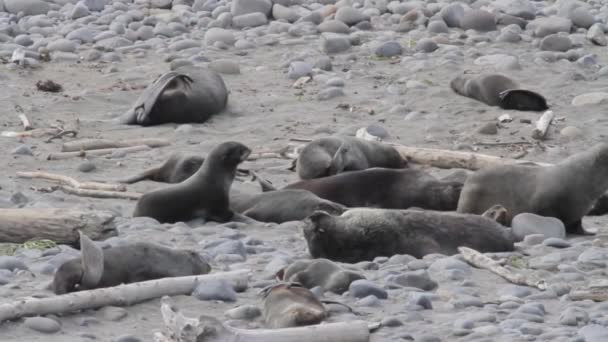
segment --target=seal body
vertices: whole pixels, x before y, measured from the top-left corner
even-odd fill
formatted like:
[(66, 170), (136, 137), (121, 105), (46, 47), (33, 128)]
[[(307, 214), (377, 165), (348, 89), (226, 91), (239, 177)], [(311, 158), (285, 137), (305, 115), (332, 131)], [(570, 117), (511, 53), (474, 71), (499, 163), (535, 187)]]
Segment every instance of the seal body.
[(305, 287), (310, 289), (319, 286), (326, 290), (337, 294), (341, 294), (347, 291), (351, 283), (356, 280), (365, 279), (365, 277), (358, 273), (347, 269), (327, 259), (320, 258), (312, 260), (298, 260), (293, 263), (281, 271), (280, 276), (281, 280), (299, 283)]
[(323, 212), (316, 212), (305, 221), (304, 234), (310, 254), (315, 258), (325, 258), (336, 261), (352, 263), (363, 261), (370, 261), (379, 256), (390, 257), (397, 254), (408, 254), (418, 258), (433, 253), (449, 255), (457, 254), (459, 246), (466, 246), (482, 252), (495, 252), (512, 251), (514, 247), (514, 237), (510, 229), (489, 218), (477, 215), (449, 213), (430, 211), (357, 208), (349, 210), (339, 216), (332, 216)]
[(323, 210), (333, 214), (339, 215), (347, 209), (344, 206), (321, 198), (310, 192), (305, 190), (279, 190), (252, 195), (237, 193), (233, 190), (230, 196), (230, 205), (233, 210), (253, 219), (262, 222), (271, 222), (280, 223), (291, 221), (302, 220), (317, 210)]
[(507, 221), (509, 225), (513, 217), (520, 213), (532, 213), (543, 216), (557, 217), (565, 224), (567, 233), (581, 234), (585, 233), (581, 223), (582, 217), (588, 213), (595, 203), (604, 193), (608, 188), (608, 144), (602, 143), (594, 146), (586, 151), (573, 155), (557, 164), (545, 167), (521, 165), (507, 165), (487, 168), (477, 171), (467, 179), (462, 190), (457, 212), (480, 214), (495, 205), (502, 205), (507, 211)]
[(120, 181), (120, 183), (132, 184), (144, 180), (150, 180), (158, 182), (169, 183), (173, 184), (182, 182), (198, 171), (204, 162), (205, 158), (200, 156), (190, 155), (185, 155), (180, 153), (172, 154), (167, 161), (159, 167), (155, 167), (133, 176)]
[(145, 216), (154, 218), (162, 223), (169, 222), (187, 221), (196, 218), (225, 222), (233, 218), (234, 213), (229, 206), (229, 194), (232, 183), (235, 177), (238, 164), (245, 160), (251, 152), (249, 148), (239, 142), (226, 142), (217, 146), (211, 151), (198, 171), (183, 182), (144, 194), (137, 203), (133, 216)]
[(301, 179), (310, 179), (328, 176), (347, 171), (362, 170), (373, 167), (396, 168), (402, 168), (407, 167), (407, 161), (403, 159), (397, 150), (390, 146), (385, 144), (353, 137), (327, 137), (314, 140), (304, 147), (299, 156), (296, 162), (296, 171)]
[(184, 67), (163, 74), (147, 87), (131, 108), (119, 119), (122, 124), (149, 126), (166, 123), (202, 123), (208, 120), (211, 116), (224, 110), (228, 100), (228, 91), (220, 74), (210, 69), (190, 67)]
[(297, 284), (278, 284), (266, 290), (264, 297), (264, 318), (266, 327), (272, 329), (286, 328), (319, 324), (329, 315), (323, 304), (311, 291)]
[(392, 209), (406, 209), (412, 207), (435, 210), (456, 210), (463, 183), (450, 181), (444, 182), (419, 169), (408, 168), (404, 169), (371, 168), (366, 170), (347, 172), (327, 177), (304, 180), (288, 185), (283, 189), (302, 189), (307, 190), (324, 199), (341, 204), (348, 207), (374, 207)]
[(530, 90), (520, 89), (518, 83), (506, 76), (499, 74), (483, 74), (475, 76), (460, 75), (454, 78), (450, 83), (451, 88), (460, 95), (472, 98), (491, 106), (498, 106), (504, 109), (527, 111), (542, 111), (548, 109), (546, 99), (541, 95)]

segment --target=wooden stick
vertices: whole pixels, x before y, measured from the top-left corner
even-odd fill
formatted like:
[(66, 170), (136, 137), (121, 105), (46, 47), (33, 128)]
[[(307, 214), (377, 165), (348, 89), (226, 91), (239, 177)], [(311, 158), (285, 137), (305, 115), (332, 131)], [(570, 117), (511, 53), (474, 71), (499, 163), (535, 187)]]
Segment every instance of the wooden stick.
[(18, 116), (21, 121), (23, 125), (24, 131), (28, 131), (32, 129), (32, 126), (30, 122), (25, 114), (22, 113), (18, 115)]
[(22, 317), (53, 314), (63, 314), (86, 309), (94, 309), (109, 306), (128, 306), (148, 300), (165, 296), (188, 295), (192, 293), (198, 282), (213, 280), (225, 280), (238, 291), (244, 290), (248, 285), (249, 270), (240, 270), (236, 271), (193, 276), (166, 278), (104, 288), (83, 291), (43, 298), (35, 298), (21, 299), (10, 303), (0, 304), (0, 322), (18, 319)]
[(156, 138), (143, 138), (141, 139), (118, 140), (118, 141), (103, 139), (84, 139), (76, 141), (67, 142), (62, 145), (62, 152), (68, 152), (93, 150), (115, 148), (121, 148), (145, 145), (151, 148), (167, 146), (171, 144), (169, 140)]
[(38, 128), (25, 131), (20, 132), (10, 131), (1, 131), (0, 135), (6, 137), (39, 137), (45, 135), (55, 135), (61, 132), (62, 130), (58, 128)]
[(459, 247), (458, 250), (466, 261), (479, 268), (486, 269), (502, 277), (512, 283), (519, 285), (523, 285), (537, 288), (544, 291), (547, 287), (544, 280), (537, 278), (537, 276), (533, 274), (526, 275), (516, 272), (498, 264), (497, 262), (473, 249), (466, 247)]
[(88, 151), (66, 152), (52, 153), (48, 155), (47, 160), (59, 160), (68, 159), (74, 157), (78, 157), (97, 156), (111, 154), (115, 152), (131, 153), (136, 152), (143, 151), (151, 149), (151, 147), (144, 145), (138, 145), (136, 146), (127, 147), (121, 148), (116, 148), (100, 149)]
[(197, 319), (184, 316), (176, 307), (171, 299), (164, 296), (161, 300), (161, 311), (167, 332), (166, 334), (159, 332), (155, 333), (155, 341), (160, 342), (223, 342), (227, 341), (242, 342), (370, 342), (370, 330), (375, 329), (374, 325), (370, 325), (364, 321), (355, 321), (324, 324), (292, 328), (274, 329), (238, 329), (223, 324), (215, 318), (203, 315)]
[(536, 123), (536, 127), (532, 133), (532, 138), (538, 140), (544, 140), (549, 127), (554, 118), (554, 112), (549, 110), (543, 113), (543, 114)]
[(70, 177), (63, 175), (49, 173), (40, 171), (32, 172), (24, 172), (20, 171), (16, 173), (18, 177), (23, 178), (30, 178), (28, 179), (36, 178), (52, 180), (57, 181), (64, 184), (74, 188), (96, 190), (113, 191), (117, 191), (122, 192), (126, 191), (126, 185), (122, 184), (113, 184), (93, 182), (80, 182)]
[(104, 198), (108, 199), (109, 198), (122, 199), (137, 200), (144, 194), (133, 192), (122, 192), (99, 190), (95, 190), (80, 188), (76, 188), (69, 186), (59, 185), (57, 188), (68, 194), (72, 194), (85, 197)]
[(51, 240), (58, 244), (75, 244), (79, 239), (78, 229), (91, 238), (95, 240), (102, 240), (117, 235), (116, 231), (115, 216), (111, 211), (88, 211), (60, 208), (11, 208), (9, 209), (0, 209), (0, 242), (17, 243), (23, 243), (27, 241), (44, 239)]

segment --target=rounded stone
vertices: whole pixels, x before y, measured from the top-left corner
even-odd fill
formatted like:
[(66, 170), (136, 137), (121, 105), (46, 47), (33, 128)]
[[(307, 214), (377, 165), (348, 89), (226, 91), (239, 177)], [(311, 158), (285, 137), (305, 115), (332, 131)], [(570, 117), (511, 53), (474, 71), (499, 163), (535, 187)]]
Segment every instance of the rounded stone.
[(44, 317), (29, 317), (24, 320), (23, 325), (28, 328), (37, 332), (51, 334), (59, 332), (61, 328), (60, 324), (56, 321), (52, 319)]
[(572, 47), (572, 42), (569, 37), (555, 34), (552, 34), (547, 36), (542, 39), (540, 45), (540, 49), (544, 51), (551, 51), (564, 52), (570, 50)]
[(551, 237), (564, 238), (566, 235), (565, 227), (562, 221), (553, 217), (546, 217), (530, 213), (520, 213), (513, 218), (511, 226), (512, 226), (513, 232), (517, 238), (522, 239), (527, 235), (532, 234), (542, 234), (547, 238)]
[(378, 47), (375, 51), (376, 56), (381, 57), (388, 58), (401, 55), (403, 50), (402, 45), (395, 41), (390, 41), (384, 43)]
[(383, 289), (374, 283), (368, 280), (363, 279), (359, 279), (352, 282), (349, 287), (349, 291), (350, 295), (356, 298), (364, 298), (368, 296), (372, 295), (380, 299), (387, 299), (388, 295), (387, 291)]
[(469, 30), (470, 29), (480, 31), (492, 31), (496, 30), (496, 24), (494, 15), (486, 11), (480, 10), (470, 10), (466, 11), (460, 20), (460, 27), (465, 30)]

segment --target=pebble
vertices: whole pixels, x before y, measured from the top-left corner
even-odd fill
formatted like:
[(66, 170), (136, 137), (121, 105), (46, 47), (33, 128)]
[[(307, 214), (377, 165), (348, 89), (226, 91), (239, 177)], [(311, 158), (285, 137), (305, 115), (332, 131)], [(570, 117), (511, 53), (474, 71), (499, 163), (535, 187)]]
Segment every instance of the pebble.
[(492, 31), (496, 30), (496, 24), (494, 15), (486, 11), (480, 10), (469, 10), (464, 13), (459, 22), (462, 29), (467, 30), (471, 29), (478, 31)]
[(356, 298), (363, 298), (368, 296), (373, 295), (380, 299), (387, 299), (388, 295), (387, 291), (383, 289), (371, 281), (363, 279), (359, 279), (352, 282), (349, 287), (349, 291), (350, 295)]
[(204, 39), (205, 45), (210, 46), (217, 42), (221, 42), (229, 46), (235, 45), (236, 40), (233, 32), (222, 28), (210, 28), (205, 34)]
[(389, 278), (391, 281), (396, 283), (402, 286), (409, 287), (413, 287), (421, 289), (427, 291), (437, 288), (438, 284), (430, 278), (428, 272), (425, 270), (419, 270), (415, 271), (406, 272), (398, 276)]
[(85, 43), (92, 43), (94, 40), (94, 35), (93, 31), (88, 28), (84, 27), (82, 28), (76, 29), (70, 32), (66, 35), (66, 39), (80, 41), (78, 42)]
[(580, 324), (585, 325), (590, 321), (589, 315), (587, 312), (579, 308), (573, 307), (569, 307), (564, 311), (560, 314), (559, 321), (560, 324), (568, 326), (577, 326)]
[(279, 20), (284, 20), (290, 23), (296, 22), (300, 17), (300, 16), (296, 11), (291, 9), (291, 8), (286, 7), (279, 4), (275, 4), (272, 8), (272, 15), (274, 19)]
[(592, 324), (582, 327), (577, 333), (584, 338), (584, 342), (603, 342), (608, 340), (608, 328), (597, 324)]
[(86, 161), (78, 165), (78, 169), (80, 172), (87, 173), (95, 170), (96, 169), (96, 165), (90, 161)]
[(593, 92), (591, 93), (587, 93), (579, 95), (574, 98), (571, 103), (574, 107), (575, 106), (596, 105), (606, 103), (608, 100), (608, 93), (604, 92)]
[(547, 238), (551, 237), (562, 238), (566, 236), (565, 226), (559, 219), (552, 217), (545, 217), (530, 213), (520, 213), (513, 218), (512, 223), (513, 232), (517, 238), (522, 239), (527, 235), (532, 234), (542, 234)]
[(375, 307), (380, 306), (380, 300), (374, 295), (370, 295), (358, 300), (356, 303), (357, 305), (365, 307)]
[(332, 71), (333, 67), (331, 59), (328, 57), (322, 57), (316, 61), (314, 65), (314, 67), (325, 71)]
[(385, 43), (384, 43), (377, 48), (376, 47), (375, 54), (376, 56), (381, 57), (388, 58), (396, 56), (401, 55), (403, 51), (401, 44), (395, 41), (390, 41)]
[(24, 145), (20, 145), (14, 149), (13, 150), (11, 153), (11, 154), (16, 155), (24, 155), (33, 156), (33, 153), (31, 147), (28, 145), (22, 144)]
[(563, 52), (567, 51), (572, 48), (572, 42), (569, 37), (556, 34), (552, 34), (547, 36), (542, 39), (540, 45), (540, 49), (544, 51), (554, 51)]
[(423, 294), (424, 293), (411, 292), (408, 299), (409, 299), (409, 304), (413, 304), (414, 305), (419, 306), (426, 310), (431, 310), (433, 309), (432, 302), (430, 296)]
[(582, 137), (584, 134), (582, 130), (580, 128), (572, 126), (567, 126), (560, 130), (560, 135), (571, 139), (576, 138)]
[(290, 64), (288, 70), (287, 75), (289, 79), (296, 80), (304, 76), (310, 76), (312, 75), (313, 67), (310, 63), (299, 61), (295, 61)]
[(608, 41), (606, 37), (603, 29), (601, 24), (597, 23), (593, 25), (592, 25), (587, 32), (586, 38), (590, 40), (593, 44), (600, 46), (604, 46), (608, 45)]
[(220, 73), (225, 74), (240, 74), (240, 67), (238, 63), (234, 61), (227, 59), (219, 59), (211, 62), (209, 65), (210, 68)]
[(538, 18), (529, 24), (534, 27), (534, 35), (537, 37), (544, 37), (548, 35), (563, 32), (569, 33), (571, 29), (572, 25), (572, 21), (570, 19), (554, 16), (544, 18)]
[(217, 300), (227, 302), (235, 302), (237, 299), (236, 293), (230, 283), (224, 280), (208, 280), (204, 281), (201, 281), (196, 287), (191, 295), (199, 300)]
[(431, 33), (449, 33), (449, 29), (445, 22), (442, 20), (436, 20), (431, 22), (430, 22), (427, 27), (427, 31)]
[(477, 133), (487, 135), (496, 135), (498, 132), (498, 127), (496, 123), (497, 122), (491, 121), (493, 122), (488, 122), (484, 124), (477, 129)]
[(320, 47), (322, 51), (328, 54), (333, 54), (343, 52), (347, 50), (351, 47), (351, 39), (346, 35), (326, 32), (321, 34), (320, 43)]
[(30, 317), (24, 319), (23, 325), (28, 328), (38, 332), (43, 333), (51, 334), (59, 332), (61, 329), (61, 325), (56, 321), (52, 319), (44, 317)]
[(338, 77), (334, 77), (329, 79), (325, 82), (325, 86), (330, 87), (344, 87), (345, 85), (345, 84), (344, 80)]
[(532, 291), (527, 287), (515, 285), (506, 285), (497, 291), (497, 294), (502, 297), (503, 296), (522, 298), (526, 297), (532, 294)]
[(51, 9), (48, 3), (44, 1), (38, 0), (4, 0), (4, 9), (8, 12), (14, 14), (18, 14), (22, 11), (25, 16), (34, 16), (38, 15), (47, 14)]
[(344, 22), (332, 19), (331, 19), (323, 21), (321, 24), (320, 23), (317, 27), (318, 31), (321, 32), (330, 32), (337, 33), (348, 34), (350, 31), (349, 27)]
[(330, 87), (320, 91), (317, 96), (317, 100), (323, 101), (332, 99), (336, 97), (343, 96), (345, 95), (344, 91), (342, 87)]
[(105, 320), (115, 322), (119, 321), (125, 318), (128, 314), (127, 310), (124, 309), (124, 308), (109, 306), (103, 308), (98, 311)]
[(248, 27), (253, 28), (251, 27), (256, 27), (261, 26), (267, 24), (268, 20), (266, 16), (262, 13), (256, 12), (257, 13), (252, 13), (240, 15), (233, 17), (232, 21), (234, 27), (240, 29)]
[(578, 256), (577, 261), (578, 265), (583, 266), (594, 268), (595, 267), (606, 267), (608, 262), (608, 250), (604, 248), (598, 247), (589, 247), (583, 252)]
[(531, 20), (535, 18), (536, 9), (534, 5), (528, 0), (495, 0), (492, 5), (502, 12), (511, 16), (517, 17), (528, 20)]
[(264, 15), (266, 17), (270, 15), (272, 9), (273, 3), (269, 0), (232, 0), (230, 10), (231, 14), (236, 17), (237, 16), (255, 13), (259, 13)]
[(416, 48), (417, 50), (422, 52), (429, 53), (433, 52), (439, 48), (437, 43), (434, 41), (428, 38), (424, 38), (419, 40), (416, 44)]
[(226, 311), (225, 316), (231, 319), (252, 320), (262, 315), (260, 308), (254, 305), (243, 305)]
[(550, 247), (559, 248), (567, 248), (571, 247), (571, 245), (568, 241), (564, 240), (565, 239), (551, 237), (551, 238), (546, 239), (543, 241), (543, 245)]
[(57, 39), (47, 45), (47, 49), (52, 52), (54, 51), (69, 52), (73, 52), (77, 49), (77, 45), (74, 41), (66, 39)]
[(363, 14), (357, 9), (348, 6), (344, 6), (339, 8), (335, 14), (335, 19), (344, 23), (349, 26), (353, 26), (360, 22), (368, 19), (368, 17)]
[(458, 3), (453, 3), (443, 7), (440, 12), (440, 15), (448, 27), (460, 27), (460, 23), (461, 19), (464, 15), (465, 11), (463, 7)]
[(107, 3), (107, 0), (82, 0), (81, 2), (91, 11), (103, 11)]

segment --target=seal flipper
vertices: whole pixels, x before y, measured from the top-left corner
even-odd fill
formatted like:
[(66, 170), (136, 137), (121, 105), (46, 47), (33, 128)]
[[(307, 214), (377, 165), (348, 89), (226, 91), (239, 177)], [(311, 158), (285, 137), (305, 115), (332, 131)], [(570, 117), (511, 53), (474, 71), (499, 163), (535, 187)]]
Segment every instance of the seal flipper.
[(249, 172), (252, 174), (252, 180), (257, 180), (262, 190), (262, 192), (276, 191), (277, 189), (267, 180), (260, 177), (256, 172), (252, 171)]
[(569, 234), (581, 235), (585, 235), (592, 236), (597, 234), (597, 230), (596, 229), (590, 230), (585, 229), (582, 224), (582, 220), (579, 220), (566, 226), (566, 232)]
[(104, 270), (104, 255), (103, 250), (99, 247), (90, 239), (79, 230), (80, 240), (80, 244), (82, 256), (82, 262), (83, 272), (81, 280), (81, 286), (88, 289), (95, 288), (99, 283), (102, 277)]
[(502, 91), (499, 95), (499, 107), (505, 109), (509, 110), (532, 111), (543, 111), (549, 109), (545, 98), (541, 95), (533, 91), (522, 89), (509, 89)]

